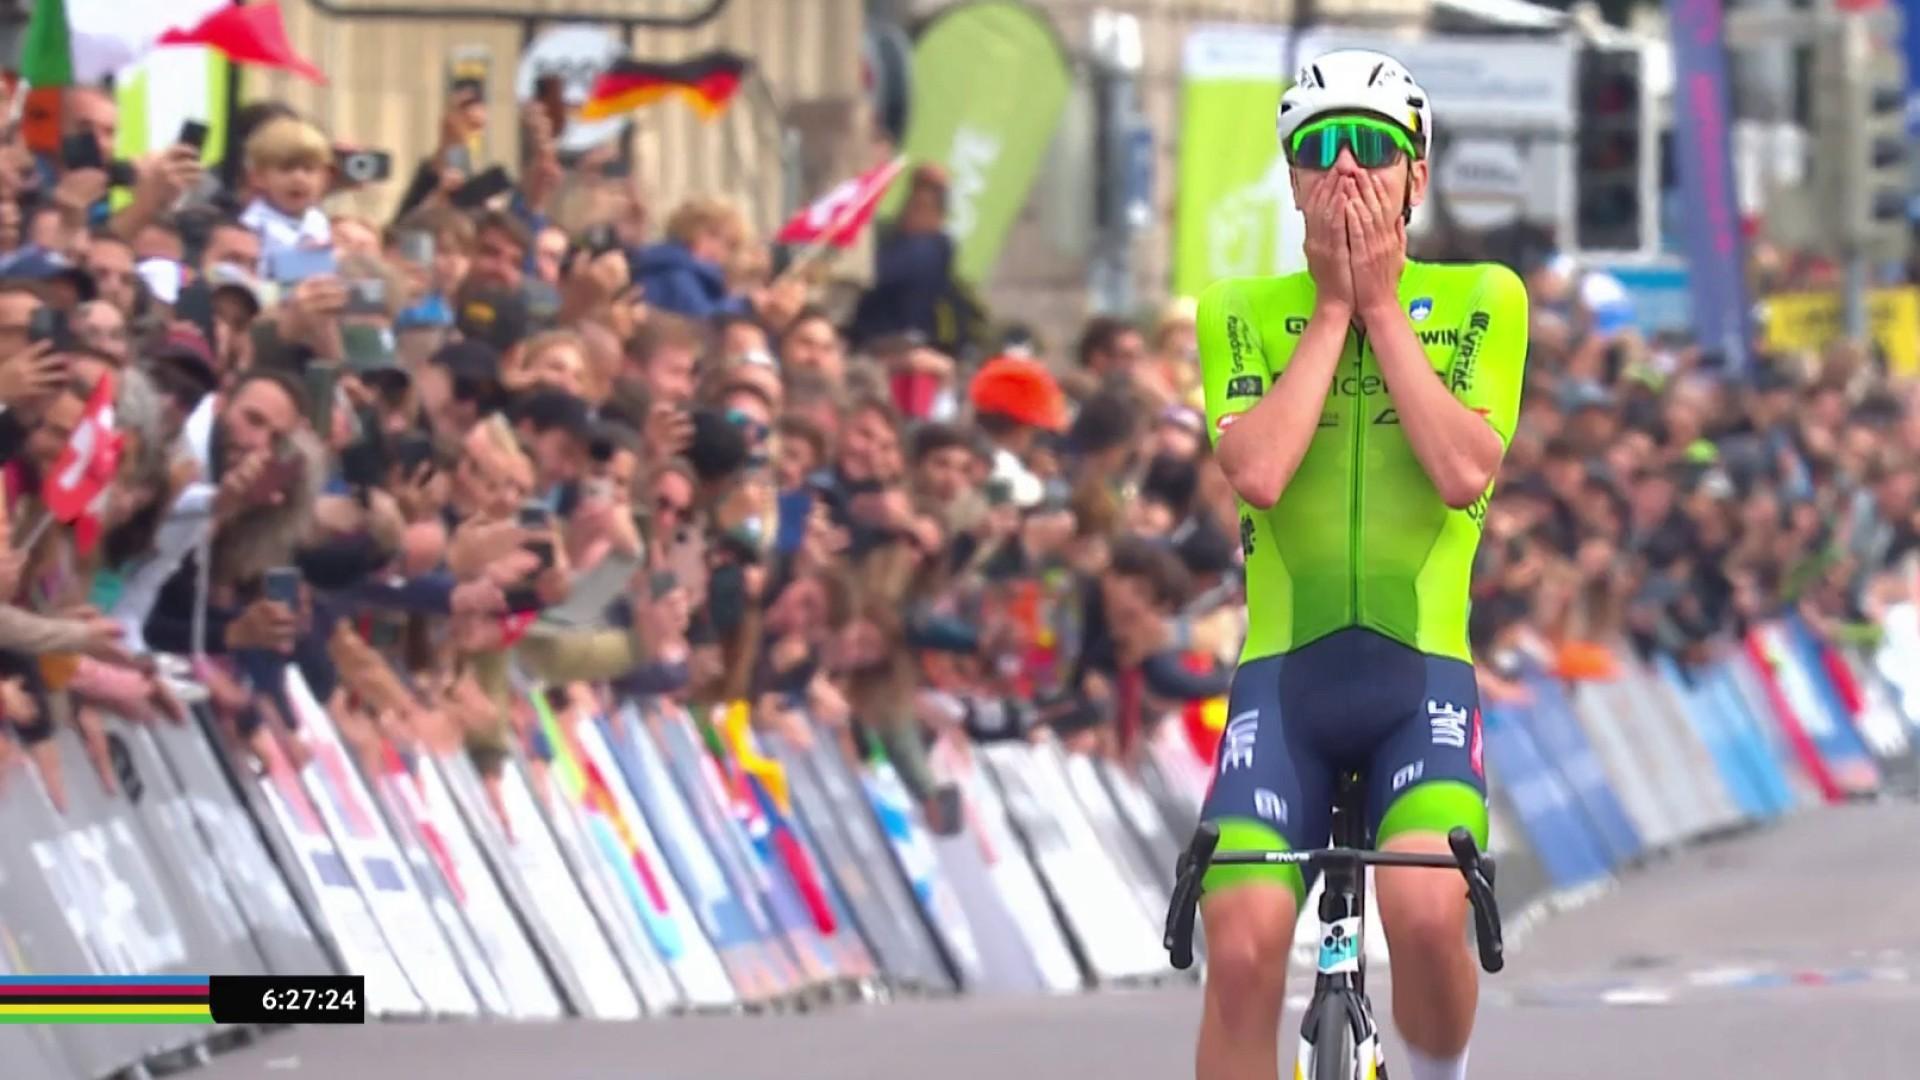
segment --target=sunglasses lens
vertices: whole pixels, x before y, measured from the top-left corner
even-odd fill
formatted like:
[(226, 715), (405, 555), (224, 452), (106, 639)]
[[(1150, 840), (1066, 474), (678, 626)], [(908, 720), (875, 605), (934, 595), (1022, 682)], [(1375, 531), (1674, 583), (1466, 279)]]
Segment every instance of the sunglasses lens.
[(1323, 170), (1332, 169), (1343, 149), (1350, 151), (1356, 164), (1364, 169), (1375, 169), (1397, 164), (1405, 153), (1400, 142), (1391, 132), (1370, 124), (1336, 121), (1308, 128), (1297, 137), (1294, 144), (1293, 159), (1295, 164), (1312, 169)]

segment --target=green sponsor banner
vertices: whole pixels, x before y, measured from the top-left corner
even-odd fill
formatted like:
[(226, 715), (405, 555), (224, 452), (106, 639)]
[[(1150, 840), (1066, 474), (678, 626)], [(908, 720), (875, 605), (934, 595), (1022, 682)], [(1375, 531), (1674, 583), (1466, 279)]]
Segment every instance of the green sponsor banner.
[[(911, 111), (903, 150), (913, 164), (934, 163), (946, 168), (952, 181), (946, 226), (957, 247), (956, 275), (965, 280), (979, 283), (993, 270), (1008, 230), (1025, 203), (1062, 115), (1072, 78), (1067, 60), (1045, 16), (1025, 4), (1002, 0), (977, 0), (941, 12), (919, 34), (913, 51)], [(896, 213), (910, 186), (896, 184), (882, 208), (886, 215)]]
[(1286, 84), (1281, 76), (1284, 36), (1251, 28), (1197, 30), (1186, 44), (1176, 210), (1175, 293), (1194, 296), (1212, 282), (1227, 277), (1292, 273), (1304, 267), (1304, 226), (1293, 202), (1288, 170), (1276, 138), (1275, 120), (1279, 97)]
[[(211, 48), (182, 46), (157, 49), (116, 75), (115, 97), (120, 109), (115, 154), (124, 159), (137, 159), (175, 144), (184, 121), (196, 120), (209, 128), (201, 159), (209, 168), (218, 163), (226, 144), (226, 128), (230, 110), (227, 91), (229, 60)], [(132, 200), (130, 191), (117, 188), (109, 196), (116, 210)]]

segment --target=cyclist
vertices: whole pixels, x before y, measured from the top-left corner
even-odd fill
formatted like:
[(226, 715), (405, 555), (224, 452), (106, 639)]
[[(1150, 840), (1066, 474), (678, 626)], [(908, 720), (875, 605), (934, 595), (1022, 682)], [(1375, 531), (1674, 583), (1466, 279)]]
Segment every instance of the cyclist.
[[(1487, 499), (1518, 414), (1527, 332), (1527, 300), (1518, 276), (1500, 265), (1430, 265), (1405, 259), (1406, 222), (1426, 193), (1432, 132), (1429, 98), (1400, 63), (1378, 52), (1340, 49), (1306, 63), (1278, 106), (1278, 133), (1305, 226), (1306, 272), (1217, 282), (1201, 298), (1198, 318), (1205, 397), (1219, 463), (1240, 498), (1250, 622), (1204, 816), (1220, 826), (1220, 850), (1307, 849), (1327, 844), (1337, 775), (1352, 769), (1368, 777), (1368, 819), (1381, 849), (1446, 854), (1448, 829), (1466, 825), (1484, 847), (1488, 828), (1477, 694), (1466, 631), (1469, 579)], [(1209, 870), (1202, 905), (1210, 960), (1196, 1068), (1201, 1080), (1273, 1080), (1286, 964), (1308, 882), (1295, 867), (1233, 866)], [(1461, 1080), (1478, 992), (1464, 927), (1468, 906), (1457, 876), (1416, 869), (1379, 870), (1376, 894), (1393, 962), (1393, 1010), (1412, 1080)]]

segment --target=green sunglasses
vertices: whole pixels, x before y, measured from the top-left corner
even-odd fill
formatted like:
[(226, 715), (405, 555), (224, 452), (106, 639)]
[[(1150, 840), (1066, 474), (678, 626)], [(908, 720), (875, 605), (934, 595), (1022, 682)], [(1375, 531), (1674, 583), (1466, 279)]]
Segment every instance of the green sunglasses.
[(1352, 153), (1355, 163), (1364, 169), (1372, 170), (1395, 165), (1404, 157), (1415, 157), (1413, 144), (1406, 132), (1396, 124), (1367, 117), (1347, 116), (1314, 121), (1295, 132), (1288, 148), (1289, 162), (1299, 167), (1318, 171), (1331, 170), (1344, 147)]

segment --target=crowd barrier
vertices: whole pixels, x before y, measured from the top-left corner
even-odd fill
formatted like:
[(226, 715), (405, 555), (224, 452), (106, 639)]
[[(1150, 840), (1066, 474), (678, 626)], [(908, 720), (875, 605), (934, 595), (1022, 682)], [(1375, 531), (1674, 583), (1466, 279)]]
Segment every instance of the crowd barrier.
[[(312, 755), (298, 767), (269, 742), (263, 759), (228, 751), (200, 702), (189, 725), (104, 723), (116, 791), (107, 792), (75, 732), (54, 736), (68, 796), (59, 810), (36, 770), (15, 770), (0, 793), (0, 972), (116, 975), (349, 971), (366, 976), (369, 1010), (381, 1018), (634, 1019), (693, 1011), (759, 1010), (908, 993), (1067, 993), (1172, 977), (1158, 944), (1173, 860), (1195, 823), (1211, 774), (1178, 724), (1161, 725), (1129, 765), (1067, 753), (1054, 741), (938, 742), (929, 760), (937, 778), (960, 791), (961, 821), (936, 835), (884, 753), (826, 727), (754, 731), (740, 711), (702, 721), (666, 701), (631, 701), (610, 712), (551, 707), (541, 687), (527, 687), (535, 718), (529, 747), (488, 778), (461, 751), (347, 740), (295, 672), (286, 694)], [(1524, 670), (1525, 704), (1488, 704), (1483, 715), (1500, 891), (1507, 911), (1602, 886), (1626, 868), (1682, 844), (1776, 819), (1806, 805), (1867, 795), (1914, 771), (1913, 689), (1888, 676), (1888, 657), (1844, 654), (1789, 618), (1757, 628), (1739, 647), (1704, 667), (1619, 654), (1616, 676), (1567, 684), (1537, 665)], [(7, 1076), (55, 1080), (141, 1073), (252, 1033), (144, 1026), (0, 1027)]]

